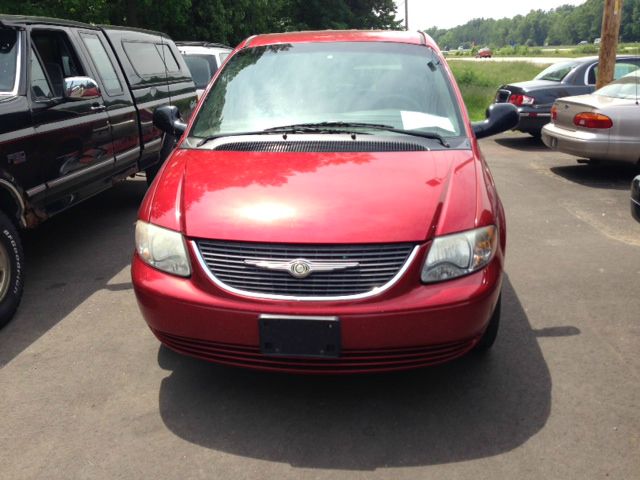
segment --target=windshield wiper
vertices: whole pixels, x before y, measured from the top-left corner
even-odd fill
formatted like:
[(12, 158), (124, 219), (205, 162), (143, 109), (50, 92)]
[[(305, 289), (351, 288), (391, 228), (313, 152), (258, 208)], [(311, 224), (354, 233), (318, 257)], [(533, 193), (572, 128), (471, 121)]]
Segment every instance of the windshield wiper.
[(267, 129), (255, 131), (249, 131), (225, 133), (217, 134), (206, 137), (199, 141), (196, 146), (200, 147), (208, 142), (219, 138), (235, 136), (264, 135), (279, 133), (284, 135), (298, 133), (319, 133), (323, 134), (342, 133), (354, 133), (350, 130), (346, 130), (342, 128), (325, 128), (322, 126), (315, 126), (315, 124), (298, 124), (294, 125), (290, 125), (267, 128)]
[(398, 129), (390, 125), (369, 123), (335, 121), (333, 122), (305, 123), (286, 126), (292, 128), (296, 127), (301, 128), (342, 128), (346, 129), (353, 128), (358, 128), (380, 130), (432, 139), (438, 140), (443, 146), (449, 148), (450, 146), (448, 142), (440, 135), (434, 132), (428, 132), (413, 130)]
[(434, 132), (428, 132), (413, 130), (398, 129), (390, 125), (370, 123), (350, 122), (336, 121), (332, 122), (303, 123), (273, 127), (262, 130), (249, 132), (239, 132), (218, 134), (206, 137), (198, 142), (197, 148), (212, 140), (219, 138), (232, 136), (255, 135), (262, 135), (276, 133), (288, 134), (289, 133), (322, 133), (326, 134), (335, 133), (346, 133), (354, 135), (353, 129), (370, 129), (379, 130), (437, 140), (445, 147), (450, 148), (449, 143), (440, 135)]

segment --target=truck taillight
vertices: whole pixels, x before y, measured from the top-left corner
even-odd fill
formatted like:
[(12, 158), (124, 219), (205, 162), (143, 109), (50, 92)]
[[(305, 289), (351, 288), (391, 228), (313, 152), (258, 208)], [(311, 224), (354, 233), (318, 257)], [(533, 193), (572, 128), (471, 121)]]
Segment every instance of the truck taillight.
[(535, 100), (534, 98), (526, 95), (518, 94), (513, 94), (509, 97), (508, 102), (513, 104), (517, 106), (527, 105), (531, 105), (534, 104)]
[(576, 114), (573, 120), (574, 125), (587, 128), (594, 129), (606, 129), (611, 128), (613, 124), (611, 119), (608, 116), (597, 113), (589, 112), (583, 112)]
[(551, 109), (551, 121), (554, 122), (557, 120), (557, 106), (554, 104)]

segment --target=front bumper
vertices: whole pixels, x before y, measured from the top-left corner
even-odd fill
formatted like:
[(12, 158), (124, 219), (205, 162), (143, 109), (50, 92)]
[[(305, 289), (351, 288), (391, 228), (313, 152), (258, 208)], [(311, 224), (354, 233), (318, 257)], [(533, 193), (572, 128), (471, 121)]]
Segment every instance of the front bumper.
[[(243, 297), (225, 292), (211, 282), (194, 261), (192, 278), (175, 277), (151, 268), (134, 255), (132, 266), (132, 279), (139, 306), (148, 325), (161, 342), (176, 351), (218, 363), (264, 370), (312, 373), (358, 373), (415, 368), (447, 361), (465, 354), (475, 345), (487, 326), (499, 296), (502, 278), (502, 259), (500, 251), (484, 270), (462, 278), (437, 284), (423, 285), (419, 282), (420, 269), (426, 250), (424, 246), (400, 281), (381, 295), (360, 300), (320, 302), (308, 301), (280, 301)], [(338, 316), (340, 320), (342, 351), (339, 358), (303, 358), (266, 356), (260, 353), (258, 317), (262, 314), (313, 316)]]
[(609, 148), (608, 136), (601, 134), (577, 130), (573, 131), (561, 128), (552, 123), (543, 128), (542, 133), (542, 139), (544, 144), (553, 150), (581, 157), (600, 159), (609, 159), (609, 154), (608, 152)]

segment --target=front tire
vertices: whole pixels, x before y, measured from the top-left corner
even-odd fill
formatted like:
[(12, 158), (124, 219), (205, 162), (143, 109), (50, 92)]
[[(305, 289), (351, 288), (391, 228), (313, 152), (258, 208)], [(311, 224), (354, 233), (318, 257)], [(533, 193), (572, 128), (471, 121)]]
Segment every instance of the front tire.
[(3, 212), (0, 212), (0, 328), (4, 327), (13, 317), (22, 298), (24, 281), (24, 256), (20, 238), (15, 225)]
[(501, 294), (488, 324), (488, 325), (483, 335), (476, 346), (474, 347), (474, 351), (482, 353), (482, 352), (486, 352), (491, 349), (496, 340), (499, 328), (501, 312)]

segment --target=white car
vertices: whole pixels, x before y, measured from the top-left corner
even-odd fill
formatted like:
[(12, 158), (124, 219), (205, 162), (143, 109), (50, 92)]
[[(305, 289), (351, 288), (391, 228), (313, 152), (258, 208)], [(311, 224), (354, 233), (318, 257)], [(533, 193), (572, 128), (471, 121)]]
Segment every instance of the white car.
[(186, 63), (189, 68), (197, 90), (198, 99), (200, 98), (211, 78), (227, 57), (233, 50), (231, 47), (219, 43), (199, 42), (175, 42)]
[(640, 69), (634, 65), (628, 65), (628, 68), (636, 68), (636, 70), (590, 94), (562, 98), (557, 100), (551, 110), (551, 122), (542, 128), (542, 140), (549, 148), (565, 153), (593, 160), (624, 161), (640, 166), (640, 91)]

